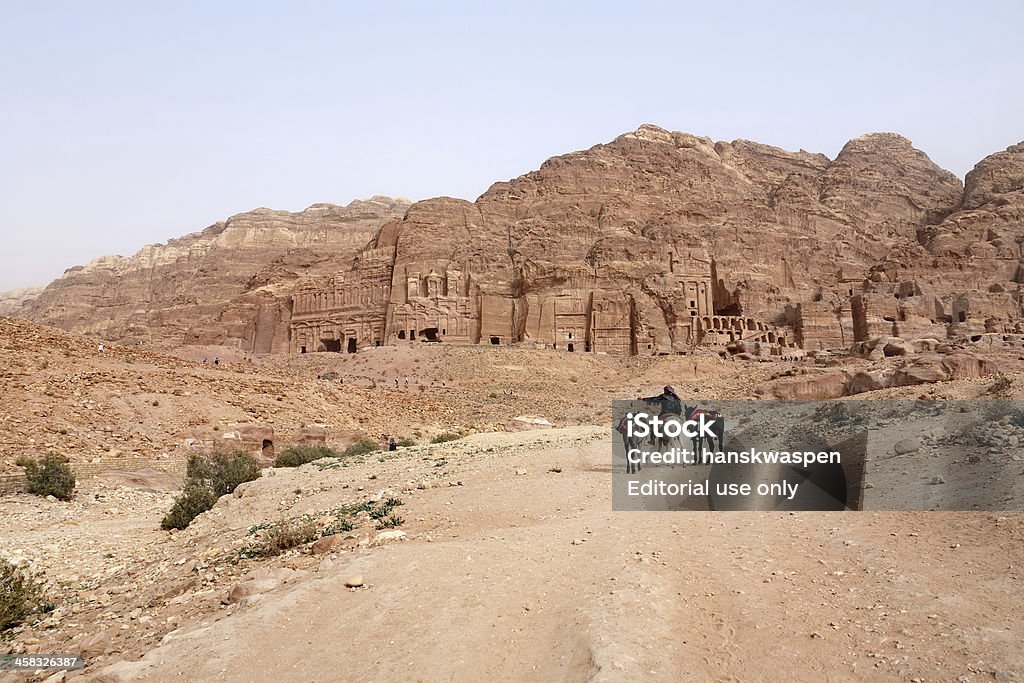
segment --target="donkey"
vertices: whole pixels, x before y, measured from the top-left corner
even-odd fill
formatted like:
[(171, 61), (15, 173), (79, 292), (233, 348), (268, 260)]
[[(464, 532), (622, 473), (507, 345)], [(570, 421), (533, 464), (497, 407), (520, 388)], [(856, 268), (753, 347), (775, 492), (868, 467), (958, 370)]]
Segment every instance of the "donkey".
[(685, 405), (683, 410), (687, 420), (698, 420), (703, 414), (705, 419), (712, 420), (711, 427), (714, 437), (699, 434), (692, 438), (692, 445), (695, 458), (698, 464), (704, 464), (705, 443), (708, 451), (724, 451), (724, 419), (720, 412), (713, 408), (701, 409), (696, 405), (692, 406)]
[(634, 463), (629, 460), (629, 451), (634, 448), (638, 448), (643, 438), (636, 436), (630, 436), (628, 432), (627, 422), (627, 418), (623, 416), (615, 430), (620, 433), (623, 443), (627, 466), (627, 474), (638, 472), (641, 468), (639, 463)]

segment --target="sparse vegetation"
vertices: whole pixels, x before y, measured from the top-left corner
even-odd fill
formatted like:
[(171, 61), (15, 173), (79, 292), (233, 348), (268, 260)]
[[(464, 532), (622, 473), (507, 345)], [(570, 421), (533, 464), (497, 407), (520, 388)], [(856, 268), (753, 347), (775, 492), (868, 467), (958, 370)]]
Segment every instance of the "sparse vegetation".
[(404, 504), (400, 499), (394, 498), (389, 498), (379, 503), (378, 507), (371, 507), (369, 510), (371, 518), (375, 519), (379, 519), (387, 515), (395, 508)]
[(404, 523), (404, 519), (393, 514), (385, 518), (380, 519), (377, 523), (376, 528), (380, 530), (392, 528), (396, 528)]
[(218, 498), (209, 489), (202, 485), (192, 482), (187, 482), (182, 493), (175, 500), (170, 510), (161, 521), (161, 527), (165, 530), (186, 528), (196, 516), (212, 508)]
[(0, 557), (0, 632), (4, 631), (20, 624), (35, 611), (39, 610), (42, 606), (42, 592), (39, 586), (27, 571)]
[(447, 432), (449, 433), (443, 433), (436, 436), (431, 440), (431, 444), (438, 444), (453, 441), (460, 438), (459, 434)]
[(296, 444), (285, 447), (276, 457), (274, 463), (274, 467), (295, 467), (324, 458), (331, 457), (338, 457), (338, 453), (332, 449), (324, 445), (314, 445)]
[(994, 396), (1004, 397), (1008, 395), (1013, 384), (1011, 380), (1004, 375), (998, 375), (987, 389), (988, 393)]
[(58, 499), (66, 501), (72, 497), (76, 483), (75, 475), (71, 468), (67, 457), (53, 453), (49, 453), (38, 459), (25, 456), (18, 458), (16, 464), (24, 468), (28, 492), (40, 496), (47, 496), (51, 495)]
[(260, 478), (260, 467), (256, 460), (247, 452), (239, 450), (229, 452), (215, 451), (206, 455), (192, 454), (187, 463), (186, 480), (204, 484), (217, 497), (231, 493), (242, 483)]
[(242, 483), (253, 480), (260, 477), (260, 468), (255, 459), (243, 450), (232, 452), (214, 452), (207, 455), (193, 454), (188, 459), (184, 489), (182, 493), (175, 501), (171, 509), (161, 522), (161, 527), (166, 530), (186, 528), (196, 516), (212, 508), (220, 496), (232, 493)]
[(354, 456), (367, 454), (381, 449), (381, 445), (374, 440), (362, 438), (348, 445), (343, 452), (343, 456)]
[(250, 546), (250, 556), (269, 557), (276, 556), (289, 549), (314, 541), (319, 535), (316, 524), (312, 520), (306, 519), (298, 520), (282, 520), (269, 526), (262, 540), (256, 546)]
[(403, 437), (396, 440), (397, 446), (402, 447), (409, 447), (417, 445), (415, 440), (407, 437)]
[(351, 532), (355, 527), (352, 521), (345, 516), (339, 515), (335, 522), (327, 525), (321, 532), (320, 536), (328, 536), (339, 533)]

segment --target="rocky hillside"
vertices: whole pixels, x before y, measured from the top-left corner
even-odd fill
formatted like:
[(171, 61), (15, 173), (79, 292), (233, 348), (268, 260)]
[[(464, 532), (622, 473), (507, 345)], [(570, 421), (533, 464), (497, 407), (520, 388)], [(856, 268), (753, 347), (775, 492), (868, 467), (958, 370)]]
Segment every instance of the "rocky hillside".
[(584, 298), (589, 294), (636, 307), (635, 344), (654, 350), (681, 350), (694, 338), (682, 335), (688, 315), (698, 315), (689, 284), (707, 279), (713, 290), (713, 314), (748, 317), (773, 325), (789, 325), (806, 348), (849, 346), (853, 340), (849, 301), (871, 269), (891, 253), (918, 250), (918, 232), (951, 216), (962, 203), (963, 185), (902, 137), (888, 133), (871, 134), (850, 141), (833, 161), (820, 154), (788, 151), (747, 141), (721, 142), (646, 125), (592, 149), (549, 159), (537, 170), (510, 182), (496, 183), (474, 203), (443, 198), (415, 203), (401, 222), (384, 227), (372, 246), (396, 249), (390, 305), (402, 306), (408, 273), (459, 266), (475, 281), (483, 295), (507, 300), (513, 312), (509, 335), (516, 342), (545, 336), (532, 317), (552, 297)]
[(41, 287), (26, 287), (0, 292), (0, 315), (8, 315), (21, 308), (23, 304), (35, 298), (44, 289)]
[(34, 320), (117, 339), (159, 338), (188, 344), (225, 344), (256, 352), (357, 349), (426, 335), (470, 343), (530, 342), (549, 348), (629, 354), (680, 352), (702, 345), (754, 344), (756, 353), (784, 356), (819, 350), (847, 350), (859, 343), (882, 339), (952, 339), (983, 333), (1024, 334), (1021, 285), (1024, 280), (1024, 143), (985, 158), (967, 177), (966, 186), (899, 135), (877, 132), (849, 141), (835, 159), (804, 151), (792, 152), (744, 140), (722, 142), (645, 125), (606, 144), (550, 159), (537, 170), (494, 185), (474, 202), (442, 197), (406, 205), (382, 198), (341, 208), (316, 206), (298, 215), (258, 210), (127, 259), (101, 259), (58, 280), (21, 312)]
[(275, 327), (288, 317), (285, 295), (296, 278), (348, 269), (348, 261), (384, 223), (401, 217), (410, 203), (405, 200), (378, 196), (344, 206), (316, 204), (299, 213), (260, 209), (232, 216), (203, 230), (159, 245), (148, 245), (131, 257), (105, 256), (68, 270), (17, 313), (42, 323), (111, 340), (154, 340), (172, 343), (220, 344), (269, 353)]

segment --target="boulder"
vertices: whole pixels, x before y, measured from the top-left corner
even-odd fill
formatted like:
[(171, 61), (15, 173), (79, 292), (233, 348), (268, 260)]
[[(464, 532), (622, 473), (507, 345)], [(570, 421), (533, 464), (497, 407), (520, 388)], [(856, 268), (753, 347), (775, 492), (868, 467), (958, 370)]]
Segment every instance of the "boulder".
[(233, 586), (227, 593), (225, 600), (228, 604), (236, 603), (259, 594), (265, 593), (272, 590), (280, 585), (280, 581), (269, 578), (262, 579), (254, 579), (243, 581)]
[(406, 539), (407, 535), (404, 531), (398, 530), (381, 531), (375, 536), (372, 542), (372, 545), (382, 545), (397, 541), (402, 541)]
[(343, 542), (343, 537), (339, 534), (333, 534), (319, 539), (312, 544), (309, 552), (313, 555), (322, 555), (332, 552), (340, 547)]
[(909, 437), (897, 441), (894, 445), (894, 451), (896, 455), (904, 455), (916, 452), (921, 448), (922, 444), (921, 440), (916, 437)]

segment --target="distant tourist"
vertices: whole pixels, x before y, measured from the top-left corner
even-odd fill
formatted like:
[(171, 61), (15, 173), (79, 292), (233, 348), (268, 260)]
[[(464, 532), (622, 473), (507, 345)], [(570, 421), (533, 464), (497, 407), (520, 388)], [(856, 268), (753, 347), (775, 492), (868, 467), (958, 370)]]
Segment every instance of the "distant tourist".
[(392, 436), (389, 440), (388, 445), (388, 449), (389, 451), (393, 451), (397, 450), (397, 444), (396, 439)]
[(218, 366), (220, 362), (219, 357), (215, 357), (213, 363), (216, 366)]
[(98, 344), (98, 353), (103, 354), (105, 350), (105, 347), (103, 343)]

